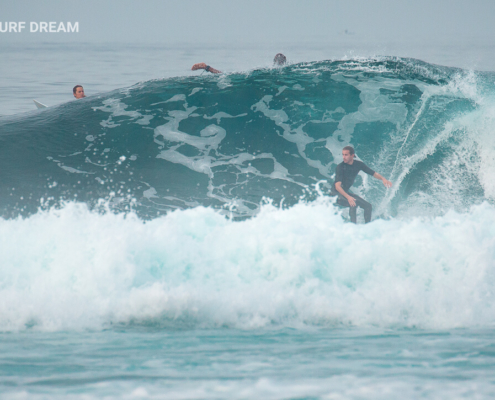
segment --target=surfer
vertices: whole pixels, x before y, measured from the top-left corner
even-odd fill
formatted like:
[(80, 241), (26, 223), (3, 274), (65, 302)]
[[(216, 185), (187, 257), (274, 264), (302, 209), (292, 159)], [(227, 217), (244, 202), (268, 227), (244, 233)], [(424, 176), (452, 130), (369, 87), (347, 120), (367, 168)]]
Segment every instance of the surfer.
[(209, 72), (216, 74), (220, 73), (222, 72), (218, 70), (212, 67), (211, 67), (205, 63), (197, 63), (192, 66), (191, 70), (196, 71), (194, 70), (203, 69), (206, 71)]
[(365, 223), (371, 222), (372, 205), (360, 197), (356, 195), (349, 190), (353, 184), (358, 173), (363, 171), (377, 179), (381, 180), (385, 187), (390, 188), (393, 184), (367, 166), (362, 162), (358, 160), (354, 160), (355, 152), (353, 146), (347, 146), (342, 149), (343, 162), (337, 165), (334, 183), (331, 194), (338, 196), (336, 203), (344, 207), (350, 207), (349, 213), (351, 222), (356, 223), (356, 211), (358, 206), (363, 208)]
[(80, 99), (86, 97), (84, 93), (84, 90), (82, 86), (80, 85), (75, 85), (73, 89), (73, 94), (76, 99)]
[(279, 54), (276, 54), (273, 61), (275, 65), (282, 66), (286, 64), (287, 60), (286, 61), (286, 56), (281, 53), (277, 53)]

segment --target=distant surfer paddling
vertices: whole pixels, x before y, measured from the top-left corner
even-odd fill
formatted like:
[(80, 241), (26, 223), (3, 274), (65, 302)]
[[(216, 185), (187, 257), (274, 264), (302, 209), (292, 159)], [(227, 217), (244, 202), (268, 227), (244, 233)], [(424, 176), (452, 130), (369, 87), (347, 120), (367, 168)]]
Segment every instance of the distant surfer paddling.
[(372, 176), (377, 179), (381, 180), (385, 187), (390, 188), (393, 184), (367, 166), (362, 162), (358, 160), (354, 160), (355, 152), (353, 146), (347, 146), (342, 149), (343, 162), (338, 165), (336, 169), (335, 181), (332, 190), (331, 194), (339, 196), (336, 203), (344, 207), (350, 207), (349, 213), (351, 222), (356, 223), (356, 215), (357, 207), (363, 207), (365, 223), (371, 222), (372, 205), (360, 197), (351, 192), (350, 189), (353, 184), (358, 173), (362, 171)]
[(80, 99), (86, 97), (84, 93), (84, 90), (82, 86), (80, 85), (75, 85), (73, 89), (73, 94), (76, 99)]
[(193, 70), (203, 69), (208, 72), (215, 74), (218, 74), (222, 72), (218, 70), (212, 67), (211, 67), (205, 63), (197, 63), (192, 66), (191, 70), (195, 71)]
[(274, 65), (280, 66), (284, 66), (287, 62), (286, 56), (284, 54), (280, 53), (279, 53), (277, 54), (276, 54), (273, 61), (274, 63)]

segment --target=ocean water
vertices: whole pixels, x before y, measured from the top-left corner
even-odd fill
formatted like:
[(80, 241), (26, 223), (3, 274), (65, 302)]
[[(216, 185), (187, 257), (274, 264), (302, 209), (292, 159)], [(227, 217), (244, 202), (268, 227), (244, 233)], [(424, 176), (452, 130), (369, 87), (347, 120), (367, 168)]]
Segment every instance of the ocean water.
[[(495, 71), (488, 60), (478, 70), (449, 47), (403, 50), (383, 55), (340, 47), (287, 47), (290, 63), (281, 69), (272, 67), (273, 49), (261, 48), (219, 48), (164, 49), (164, 62), (157, 47), (43, 45), (39, 47), (2, 45), (11, 62), (1, 65), (6, 96), (0, 101), (0, 168), (3, 180), (0, 189), (0, 391), (5, 399), (138, 399), (438, 399), (489, 399), (495, 395), (495, 306), (495, 139)], [(357, 226), (348, 222), (348, 210), (337, 207), (328, 193), (343, 145), (352, 144), (359, 158), (393, 182), (390, 190), (368, 176), (359, 176), (353, 189), (374, 204), (373, 222), (365, 225), (359, 212)], [(193, 62), (207, 61), (227, 74), (215, 75), (188, 71)], [(83, 83), (88, 98), (72, 101), (69, 93), (74, 83)], [(25, 62), (29, 58), (47, 74), (43, 82)], [(36, 111), (32, 97), (51, 106)], [(72, 61), (77, 55), (84, 54), (84, 69)]]

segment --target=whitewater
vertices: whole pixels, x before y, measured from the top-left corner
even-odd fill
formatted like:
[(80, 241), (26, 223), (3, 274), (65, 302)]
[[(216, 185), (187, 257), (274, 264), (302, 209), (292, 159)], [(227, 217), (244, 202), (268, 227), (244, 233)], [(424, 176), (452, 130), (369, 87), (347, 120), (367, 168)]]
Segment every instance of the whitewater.
[[(0, 205), (0, 390), (6, 399), (92, 398), (206, 399), (233, 398), (302, 399), (491, 398), (495, 393), (493, 366), (495, 255), (495, 108), (494, 73), (446, 67), (411, 58), (377, 56), (291, 63), (283, 68), (265, 67), (218, 75), (180, 76), (149, 80), (38, 110), (0, 116)], [(353, 190), (373, 204), (373, 222), (350, 224), (347, 209), (339, 208), (329, 193), (343, 145), (354, 145), (358, 157), (393, 183), (391, 190), (366, 175), (358, 176)]]
[(300, 204), (285, 210), (266, 204), (255, 218), (239, 222), (229, 220), (210, 208), (198, 207), (185, 211), (177, 211), (145, 223), (134, 215), (98, 214), (79, 204), (72, 203), (59, 210), (41, 212), (30, 218), (1, 222), (0, 231), (3, 244), (0, 259), (2, 266), (2, 319), (0, 328), (3, 332), (107, 329), (113, 326), (143, 325), (167, 329), (254, 328), (361, 327), (442, 329), (492, 326), (494, 321), (493, 288), (495, 277), (495, 208), (485, 203), (464, 214), (449, 212), (443, 218), (379, 221), (363, 226), (348, 223), (328, 199), (321, 199), (309, 204)]

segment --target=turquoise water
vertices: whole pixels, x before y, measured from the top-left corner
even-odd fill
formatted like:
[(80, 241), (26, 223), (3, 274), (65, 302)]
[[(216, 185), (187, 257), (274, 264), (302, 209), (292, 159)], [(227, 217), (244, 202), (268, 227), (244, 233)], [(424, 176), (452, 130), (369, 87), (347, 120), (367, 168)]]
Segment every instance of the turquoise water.
[(239, 73), (158, 79), (32, 112), (2, 117), (0, 124), (1, 131), (0, 168), (5, 171), (0, 196), (3, 216), (29, 215), (41, 208), (58, 206), (64, 201), (81, 201), (95, 208), (102, 199), (115, 211), (133, 210), (142, 218), (153, 218), (173, 210), (208, 205), (226, 214), (241, 218), (255, 215), (265, 198), (291, 207), (302, 199), (314, 199), (318, 192), (327, 193), (343, 146), (351, 142), (360, 158), (395, 183), (393, 189), (387, 192), (378, 180), (358, 177), (355, 189), (375, 204), (375, 216), (386, 217), (443, 215), (447, 210), (467, 211), (471, 206), (493, 198), (495, 191), (491, 171), (495, 164), (491, 154), (494, 147), (491, 132), (494, 109), (494, 75), (432, 65), (419, 60), (389, 57), (299, 63), (280, 68), (265, 68)]
[[(160, 77), (147, 59), (134, 57), (131, 65), (144, 67), (142, 74), (118, 62), (138, 49), (84, 47), (86, 59), (100, 64), (97, 72), (87, 72), (86, 100), (63, 101), (62, 87), (72, 86), (70, 49), (47, 44), (38, 65), (47, 64), (51, 56), (61, 62), (60, 82), (52, 79), (53, 93), (37, 99), (52, 106), (43, 110), (25, 109), (33, 94), (47, 94), (47, 83), (25, 71), (24, 58), (41, 50), (22, 47), (7, 72), (17, 79), (18, 88), (32, 87), (30, 94), (5, 86), (12, 103), (0, 102), (0, 169), (3, 175), (0, 190), (0, 390), (2, 398), (147, 399), (435, 399), (439, 398), (486, 399), (494, 396), (495, 196), (494, 73), (455, 68), (465, 64), (445, 57), (447, 67), (418, 59), (368, 55), (315, 60), (309, 57), (326, 49), (295, 50), (292, 64), (274, 69), (260, 49), (247, 50), (242, 62), (232, 56), (233, 49), (205, 49), (231, 70), (225, 75), (192, 74), (176, 66)], [(347, 211), (334, 206), (328, 191), (343, 144), (354, 144), (359, 158), (395, 183), (389, 191), (372, 178), (358, 177), (354, 188), (375, 206), (372, 224), (348, 224)], [(199, 48), (177, 60), (188, 65), (198, 61)]]
[(495, 394), (493, 329), (435, 331), (416, 331), (367, 329), (259, 330), (246, 331), (232, 330), (205, 330), (167, 331), (151, 328), (131, 328), (89, 333), (3, 334), (1, 347), (2, 397), (8, 399), (28, 398), (32, 399), (93, 398), (122, 399), (148, 398), (173, 399), (244, 399), (249, 398), (286, 399), (395, 399), (399, 396), (406, 399), (464, 398), (468, 399), (489, 398)]

